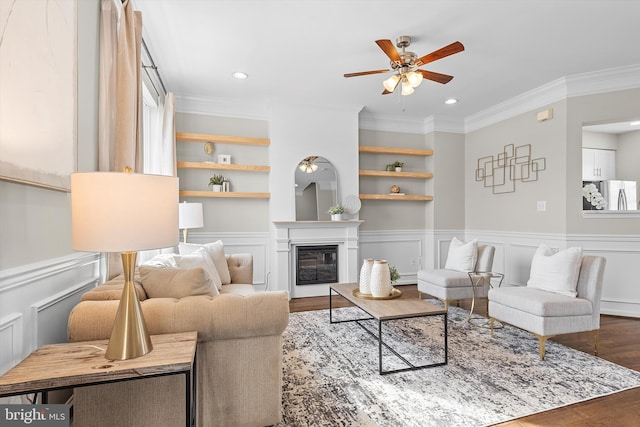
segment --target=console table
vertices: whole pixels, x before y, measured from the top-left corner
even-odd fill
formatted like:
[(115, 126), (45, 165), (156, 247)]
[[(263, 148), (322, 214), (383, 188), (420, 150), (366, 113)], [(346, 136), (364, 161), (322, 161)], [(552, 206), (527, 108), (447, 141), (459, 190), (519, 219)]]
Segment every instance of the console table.
[(196, 354), (197, 332), (186, 332), (151, 336), (153, 350), (144, 356), (127, 360), (108, 360), (103, 357), (109, 340), (103, 340), (44, 345), (39, 348), (0, 378), (0, 397), (5, 397), (33, 393), (42, 393), (42, 402), (46, 404), (49, 391), (162, 376), (184, 374), (185, 378), (186, 426), (195, 426), (196, 379)]

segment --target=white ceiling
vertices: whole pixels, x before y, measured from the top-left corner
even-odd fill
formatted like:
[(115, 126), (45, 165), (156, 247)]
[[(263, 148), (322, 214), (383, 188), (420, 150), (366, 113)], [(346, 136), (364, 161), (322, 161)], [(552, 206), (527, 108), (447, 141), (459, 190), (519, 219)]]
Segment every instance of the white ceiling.
[[(266, 0), (133, 0), (134, 7), (143, 14), (143, 36), (167, 89), (177, 95), (246, 103), (265, 103), (279, 101), (347, 107), (363, 106), (365, 112), (410, 120), (436, 116), (460, 120), (521, 94), (565, 76), (640, 64), (640, 0), (451, 0), (443, 1), (309, 0), (282, 1)], [(405, 97), (394, 94), (382, 96), (384, 74), (344, 78), (343, 73), (389, 68), (388, 59), (375, 43), (378, 38), (394, 40), (401, 35), (410, 35), (413, 40), (410, 50), (421, 56), (456, 41), (464, 43), (465, 51), (434, 62), (421, 68), (454, 76), (453, 80), (445, 85), (425, 80), (412, 95)], [(232, 71), (244, 71), (250, 75), (245, 81), (231, 78)], [(459, 98), (459, 104), (445, 105), (444, 100), (450, 97)]]

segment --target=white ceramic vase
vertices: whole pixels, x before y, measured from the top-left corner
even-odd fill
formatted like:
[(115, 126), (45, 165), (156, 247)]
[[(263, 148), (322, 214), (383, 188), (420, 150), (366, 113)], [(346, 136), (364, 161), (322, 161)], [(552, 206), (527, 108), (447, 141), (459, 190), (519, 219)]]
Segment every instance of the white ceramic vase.
[(390, 295), (393, 289), (391, 284), (389, 267), (386, 260), (375, 260), (372, 268), (370, 282), (371, 295), (374, 297), (386, 297)]
[(373, 259), (364, 259), (362, 267), (360, 271), (359, 292), (362, 294), (371, 294), (370, 282), (371, 278), (371, 273), (373, 265)]

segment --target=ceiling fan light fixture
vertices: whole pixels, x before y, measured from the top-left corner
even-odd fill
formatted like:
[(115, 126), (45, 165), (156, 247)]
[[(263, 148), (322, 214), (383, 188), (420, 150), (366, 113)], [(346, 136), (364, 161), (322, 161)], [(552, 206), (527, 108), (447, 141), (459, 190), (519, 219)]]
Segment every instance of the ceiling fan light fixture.
[(394, 91), (400, 79), (400, 75), (395, 74), (393, 75), (383, 82), (384, 87), (387, 91), (392, 92)]
[(412, 87), (415, 88), (419, 86), (422, 82), (423, 78), (423, 74), (413, 71), (409, 71), (411, 72), (407, 73), (407, 78)]
[(402, 80), (402, 88), (401, 95), (406, 96), (412, 94), (414, 91), (414, 89), (407, 78), (405, 76)]

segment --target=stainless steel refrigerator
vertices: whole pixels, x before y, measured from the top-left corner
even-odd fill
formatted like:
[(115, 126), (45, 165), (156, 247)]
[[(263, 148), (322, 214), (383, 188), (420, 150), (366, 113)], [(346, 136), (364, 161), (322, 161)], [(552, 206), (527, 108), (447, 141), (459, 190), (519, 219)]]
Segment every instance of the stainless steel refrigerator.
[(636, 181), (609, 180), (607, 181), (601, 181), (600, 190), (607, 203), (607, 210), (623, 211), (628, 210), (638, 210)]

